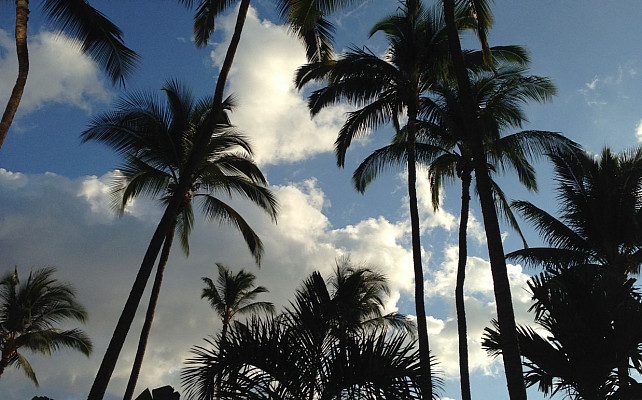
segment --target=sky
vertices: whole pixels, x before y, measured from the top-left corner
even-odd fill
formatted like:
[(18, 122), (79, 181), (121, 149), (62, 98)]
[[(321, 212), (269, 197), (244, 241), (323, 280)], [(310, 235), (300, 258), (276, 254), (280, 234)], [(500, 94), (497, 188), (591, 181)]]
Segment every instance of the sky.
[[(39, 1), (33, 1), (29, 24), (31, 71), (19, 111), (0, 154), (0, 274), (16, 267), (25, 278), (32, 267), (56, 266), (58, 278), (74, 285), (90, 316), (84, 328), (95, 344), (91, 357), (65, 350), (51, 356), (28, 355), (41, 384), (37, 389), (20, 370), (8, 369), (0, 380), (2, 399), (29, 399), (37, 395), (63, 400), (85, 399), (150, 238), (163, 211), (157, 202), (143, 198), (130, 205), (120, 219), (109, 206), (109, 183), (120, 160), (110, 149), (95, 143), (80, 144), (79, 136), (94, 116), (111, 109), (120, 96), (137, 90), (158, 92), (167, 79), (178, 79), (192, 88), (197, 97), (211, 95), (234, 23), (236, 9), (216, 20), (216, 31), (207, 47), (196, 49), (191, 37), (192, 12), (168, 0), (134, 0), (126, 2), (95, 0), (90, 3), (108, 16), (123, 30), (126, 44), (141, 54), (140, 66), (123, 87), (113, 85), (91, 60), (81, 54), (73, 42), (57, 32), (42, 18)], [(391, 127), (383, 127), (348, 150), (345, 169), (337, 169), (332, 144), (349, 108), (341, 105), (327, 109), (312, 121), (306, 108), (306, 91), (298, 92), (292, 85), (294, 71), (306, 61), (303, 47), (280, 22), (271, 0), (253, 0), (226, 93), (236, 95), (239, 105), (230, 118), (251, 139), (257, 160), (281, 206), (277, 224), (247, 202), (230, 200), (262, 238), (266, 249), (261, 267), (256, 266), (240, 235), (228, 227), (198, 219), (191, 237), (189, 259), (176, 246), (170, 258), (137, 391), (169, 384), (180, 390), (180, 370), (192, 346), (204, 344), (203, 338), (216, 334), (221, 325), (207, 303), (200, 299), (201, 276), (216, 277), (216, 262), (256, 273), (257, 282), (271, 290), (264, 298), (283, 308), (305, 276), (316, 270), (327, 276), (338, 257), (348, 256), (356, 263), (366, 263), (387, 274), (392, 291), (386, 307), (411, 315), (414, 311), (409, 218), (404, 170), (386, 173), (361, 195), (350, 186), (351, 172), (368, 153), (391, 140)], [(606, 145), (619, 152), (642, 142), (642, 51), (642, 8), (637, 0), (496, 0), (493, 7), (495, 23), (490, 33), (490, 45), (519, 44), (531, 51), (531, 73), (552, 78), (559, 94), (548, 104), (526, 106), (529, 121), (523, 128), (561, 132), (596, 154)], [(457, 258), (458, 190), (456, 183), (443, 193), (443, 207), (433, 212), (425, 170), (418, 181), (429, 340), (446, 382), (443, 399), (459, 399), (456, 328), (453, 296)], [(466, 290), (473, 397), (477, 400), (507, 398), (501, 362), (487, 358), (480, 346), (481, 334), (495, 314), (488, 258), (479, 208), (473, 205), (469, 228), (469, 254)], [(337, 29), (337, 50), (366, 45), (377, 54), (384, 54), (386, 44), (379, 35), (368, 39), (369, 27), (399, 6), (395, 0), (374, 0), (332, 16)], [(0, 104), (4, 107), (17, 73), (13, 39), (13, 2), (0, 2)], [(549, 165), (543, 160), (537, 164), (540, 193), (530, 193), (517, 186), (514, 175), (499, 179), (508, 197), (530, 201), (555, 214), (554, 180)], [(107, 400), (123, 397), (148, 296), (147, 291), (107, 391)], [(526, 282), (536, 271), (508, 264), (516, 316), (520, 323), (532, 322)], [(522, 242), (507, 227), (503, 227), (505, 251), (518, 249)], [(540, 242), (535, 232), (522, 224), (530, 245)], [(469, 49), (477, 45), (472, 37), (463, 38)], [(544, 398), (531, 388), (529, 398)]]

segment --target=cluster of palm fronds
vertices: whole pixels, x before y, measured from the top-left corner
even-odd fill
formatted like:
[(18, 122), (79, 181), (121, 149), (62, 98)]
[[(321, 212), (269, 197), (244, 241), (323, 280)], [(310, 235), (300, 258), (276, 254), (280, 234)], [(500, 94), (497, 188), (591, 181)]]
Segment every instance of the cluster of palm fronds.
[(384, 276), (367, 268), (353, 268), (345, 259), (338, 264), (334, 274), (327, 282), (317, 271), (310, 275), (296, 292), (294, 301), (279, 315), (254, 316), (244, 323), (235, 321), (224, 334), (206, 340), (207, 346), (195, 346), (182, 374), (187, 397), (201, 399), (247, 399), (386, 398), (405, 399), (422, 398), (419, 382), (421, 374), (417, 349), (414, 342), (415, 326), (407, 317), (396, 313), (384, 313), (383, 301), (388, 289)]

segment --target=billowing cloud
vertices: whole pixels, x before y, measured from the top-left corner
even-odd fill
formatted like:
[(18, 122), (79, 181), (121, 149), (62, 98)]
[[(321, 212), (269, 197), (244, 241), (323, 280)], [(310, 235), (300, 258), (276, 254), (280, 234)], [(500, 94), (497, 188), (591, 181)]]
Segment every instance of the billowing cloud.
[[(97, 102), (106, 103), (112, 98), (100, 78), (101, 73), (94, 62), (88, 57), (82, 54), (77, 43), (62, 34), (46, 31), (42, 31), (29, 36), (29, 49), (30, 67), (28, 79), (20, 105), (18, 115), (24, 115), (37, 109), (50, 102), (76, 107), (89, 112), (92, 104)], [(4, 107), (12, 90), (17, 74), (17, 59), (15, 53), (15, 42), (10, 34), (0, 28), (0, 104)]]
[[(206, 303), (200, 299), (201, 277), (215, 275), (215, 262), (223, 262), (235, 269), (244, 268), (255, 272), (260, 283), (271, 289), (269, 299), (281, 306), (287, 303), (297, 285), (314, 269), (329, 274), (338, 256), (349, 255), (354, 262), (372, 264), (389, 276), (393, 295), (388, 307), (395, 310), (397, 300), (412, 290), (411, 254), (407, 246), (408, 225), (405, 221), (391, 222), (382, 217), (369, 219), (347, 227), (333, 228), (322, 210), (328, 205), (325, 196), (313, 178), (301, 182), (273, 187), (282, 207), (277, 225), (255, 208), (243, 202), (232, 202), (263, 238), (266, 252), (261, 268), (257, 269), (239, 234), (228, 227), (199, 220), (191, 238), (191, 255), (187, 260), (176, 246), (169, 261), (140, 387), (169, 383), (179, 387), (178, 373), (190, 347), (216, 331), (218, 321)], [(15, 173), (0, 169), (0, 200), (4, 206), (0, 212), (0, 251), (3, 255), (2, 271), (17, 265), (24, 274), (31, 266), (56, 265), (59, 278), (75, 283), (80, 300), (89, 308), (90, 320), (86, 327), (95, 344), (95, 352), (88, 360), (70, 352), (62, 352), (52, 360), (36, 356), (32, 358), (43, 392), (55, 398), (64, 397), (69, 389), (58, 386), (61, 379), (73, 379), (75, 393), (86, 392), (103, 353), (160, 213), (152, 202), (136, 203), (119, 219), (111, 213), (108, 184), (114, 173), (71, 179), (53, 174), (31, 175)], [(132, 360), (143, 311), (142, 306), (108, 390), (115, 396), (122, 394)], [(21, 393), (32, 395), (31, 386), (18, 371), (10, 370), (3, 377), (3, 385), (28, 391)], [(63, 371), (52, 367), (59, 362), (71, 366)]]
[[(467, 320), (469, 356), (469, 366), (472, 371), (480, 371), (486, 374), (497, 373), (498, 363), (490, 361), (480, 345), (484, 328), (489, 326), (490, 319), (496, 318), (495, 300), (493, 290), (493, 284), (489, 261), (470, 255), (467, 259), (465, 289), (464, 288)], [(458, 258), (458, 246), (449, 246), (444, 249), (443, 263), (431, 273), (425, 284), (427, 299), (440, 299), (446, 302), (448, 311), (446, 317), (433, 323), (439, 330), (439, 334), (430, 336), (432, 349), (440, 362), (440, 367), (447, 378), (455, 378), (459, 377), (457, 322), (454, 301), (454, 296)], [(518, 323), (525, 323), (532, 322), (532, 316), (529, 316), (527, 310), (530, 305), (530, 296), (526, 290), (529, 275), (524, 273), (519, 265), (507, 265), (516, 319)]]
[[(345, 106), (328, 107), (311, 121), (304, 93), (296, 90), (293, 82), (296, 69), (307, 62), (303, 45), (287, 31), (287, 27), (276, 25), (268, 21), (259, 19), (255, 10), (250, 8), (243, 31), (241, 40), (229, 78), (228, 94), (233, 94), (238, 100), (238, 106), (232, 115), (233, 122), (252, 138), (256, 161), (263, 164), (273, 164), (299, 161), (317, 153), (331, 151), (338, 131), (345, 118)], [(225, 39), (213, 45), (212, 60), (216, 66), (221, 66), (235, 23), (236, 13), (232, 13), (216, 22)]]
[[(280, 202), (281, 212), (276, 226), (257, 208), (242, 201), (230, 201), (248, 220), (264, 241), (265, 255), (260, 270), (256, 267), (239, 234), (229, 227), (198, 220), (191, 237), (191, 253), (188, 259), (175, 246), (166, 272), (148, 351), (139, 384), (140, 388), (171, 384), (178, 388), (180, 369), (192, 345), (203, 344), (202, 339), (217, 332), (219, 322), (207, 303), (200, 300), (201, 276), (215, 277), (215, 262), (221, 262), (235, 269), (244, 268), (255, 273), (259, 283), (271, 289), (266, 298), (280, 307), (287, 304), (297, 286), (314, 269), (325, 275), (330, 273), (338, 257), (349, 255), (354, 262), (372, 265), (388, 276), (393, 294), (387, 303), (389, 310), (399, 309), (399, 302), (413, 303), (413, 278), (408, 224), (407, 220), (391, 221), (381, 216), (369, 218), (351, 225), (334, 228), (324, 212), (328, 202), (316, 179), (307, 180), (272, 187)], [(138, 201), (119, 219), (111, 212), (108, 185), (115, 171), (99, 177), (91, 176), (72, 179), (53, 174), (27, 175), (0, 169), (0, 201), (4, 205), (0, 212), (0, 252), (3, 256), (1, 269), (5, 271), (17, 265), (24, 275), (29, 268), (50, 265), (58, 266), (58, 277), (75, 284), (80, 299), (88, 308), (91, 317), (85, 328), (95, 342), (95, 352), (90, 358), (64, 351), (50, 359), (39, 356), (30, 356), (41, 383), (41, 393), (58, 399), (71, 395), (82, 396), (89, 388), (141, 260), (160, 215), (159, 206), (150, 201)], [(437, 300), (450, 306), (447, 317), (430, 316), (431, 341), (447, 378), (456, 376), (456, 327), (452, 302), (457, 253), (455, 247), (448, 247), (441, 255), (425, 252), (425, 264), (434, 266), (439, 258), (445, 259), (428, 276), (426, 284), (428, 303)], [(472, 369), (487, 372), (494, 368), (479, 347), (481, 332), (493, 315), (494, 307), (488, 264), (484, 259), (469, 257), (467, 292)], [(124, 391), (147, 298), (146, 294), (110, 384), (109, 393), (116, 398)], [(34, 389), (18, 370), (8, 370), (3, 377), (3, 385), (13, 391), (10, 398), (24, 398), (34, 395)], [(519, 316), (527, 298), (521, 295), (525, 276), (518, 267), (510, 266), (510, 274)], [(65, 364), (64, 370), (53, 366)]]

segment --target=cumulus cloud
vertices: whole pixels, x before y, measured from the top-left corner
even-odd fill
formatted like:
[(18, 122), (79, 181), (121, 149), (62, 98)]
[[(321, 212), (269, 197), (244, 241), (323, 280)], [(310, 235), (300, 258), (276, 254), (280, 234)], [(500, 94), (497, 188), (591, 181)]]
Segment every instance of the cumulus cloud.
[[(314, 269), (329, 275), (337, 258), (348, 254), (355, 263), (366, 263), (378, 268), (388, 276), (392, 291), (387, 307), (391, 310), (399, 310), (399, 301), (412, 302), (413, 288), (412, 259), (409, 242), (409, 223), (405, 220), (391, 221), (381, 216), (370, 218), (342, 227), (333, 227), (324, 212), (329, 203), (315, 179), (272, 187), (282, 206), (278, 224), (273, 224), (267, 216), (246, 202), (232, 201), (263, 239), (266, 251), (261, 268), (257, 269), (239, 234), (228, 227), (199, 220), (191, 238), (191, 256), (186, 259), (177, 247), (172, 253), (166, 273), (148, 353), (140, 383), (140, 388), (168, 383), (179, 387), (179, 371), (190, 347), (217, 330), (218, 321), (206, 303), (199, 299), (202, 276), (215, 276), (215, 262), (222, 262), (236, 269), (245, 268), (256, 273), (259, 282), (271, 290), (268, 298), (280, 307), (288, 303), (297, 285)], [(98, 365), (160, 214), (159, 206), (151, 202), (133, 203), (132, 211), (119, 218), (114, 215), (104, 197), (114, 173), (71, 179), (53, 174), (31, 175), (15, 173), (0, 169), (0, 201), (5, 205), (0, 212), (0, 249), (3, 271), (17, 265), (21, 270), (46, 265), (59, 266), (58, 276), (75, 284), (81, 301), (88, 307), (91, 317), (86, 329), (95, 342), (96, 351), (88, 360), (76, 354), (63, 352), (52, 360), (36, 356), (32, 357), (44, 391), (55, 397), (68, 395), (68, 388), (60, 389), (60, 381), (65, 380), (80, 393), (87, 391)], [(437, 300), (449, 306), (445, 317), (429, 316), (431, 341), (447, 378), (457, 374), (456, 326), (452, 304), (457, 257), (456, 247), (450, 245), (440, 255), (424, 252), (425, 264), (435, 265), (440, 257), (444, 260), (428, 276), (426, 284), (427, 302)], [(472, 369), (489, 373), (494, 368), (479, 346), (482, 331), (494, 314), (494, 302), (488, 261), (470, 256), (466, 292), (469, 315), (469, 340)], [(126, 382), (147, 298), (146, 294), (108, 391), (114, 396), (120, 395)], [(518, 266), (509, 266), (517, 314), (523, 316), (528, 298), (522, 290), (526, 276)], [(18, 371), (9, 371), (3, 378), (8, 386), (31, 393), (30, 386)], [(52, 366), (61, 363), (69, 366), (64, 372)]]
[[(298, 161), (318, 153), (331, 151), (338, 131), (345, 118), (345, 106), (328, 107), (311, 121), (304, 94), (295, 89), (293, 80), (296, 69), (307, 62), (303, 45), (289, 33), (287, 27), (274, 24), (266, 20), (259, 20), (255, 9), (250, 8), (239, 46), (229, 78), (228, 94), (234, 94), (239, 103), (232, 115), (232, 121), (243, 131), (251, 136), (255, 151), (255, 159), (262, 164), (273, 164)], [(232, 13), (216, 22), (225, 40), (214, 44), (211, 57), (215, 65), (221, 67), (234, 27), (236, 14)]]
[[(263, 238), (266, 252), (261, 268), (257, 269), (239, 234), (228, 227), (199, 220), (191, 238), (191, 255), (187, 260), (176, 247), (170, 258), (140, 387), (169, 383), (179, 387), (178, 372), (190, 346), (202, 343), (200, 339), (216, 332), (218, 322), (206, 303), (199, 299), (202, 276), (215, 276), (215, 262), (222, 262), (236, 269), (243, 267), (256, 273), (260, 283), (272, 289), (268, 298), (280, 306), (287, 304), (298, 284), (313, 270), (330, 273), (338, 256), (350, 255), (354, 262), (372, 264), (389, 276), (393, 294), (387, 306), (394, 311), (400, 297), (409, 295), (412, 289), (411, 253), (407, 246), (408, 224), (404, 221), (392, 222), (382, 217), (372, 218), (346, 227), (332, 227), (323, 211), (328, 205), (323, 192), (313, 178), (300, 182), (272, 187), (282, 206), (277, 226), (252, 205), (239, 201), (231, 201)], [(88, 361), (76, 354), (64, 352), (50, 360), (35, 356), (33, 361), (44, 391), (55, 397), (67, 396), (68, 387), (60, 390), (60, 379), (73, 380), (79, 394), (87, 390), (103, 353), (159, 216), (159, 212), (129, 212), (119, 219), (111, 211), (109, 202), (104, 200), (113, 171), (100, 177), (90, 176), (73, 179), (53, 174), (32, 175), (15, 173), (0, 169), (0, 200), (4, 206), (0, 212), (0, 252), (3, 256), (2, 269), (6, 270), (17, 264), (21, 270), (46, 265), (59, 266), (58, 277), (76, 284), (80, 300), (88, 307), (91, 317), (86, 329), (95, 342), (95, 352)], [(109, 391), (116, 397), (125, 385), (144, 308), (142, 308), (115, 372)], [(19, 371), (9, 371), (3, 378), (8, 386), (30, 390)], [(52, 366), (61, 362), (71, 366), (64, 373)], [(159, 208), (151, 202), (142, 207), (135, 203), (132, 209)]]
[[(469, 256), (467, 260), (465, 291), (464, 289), (467, 319), (469, 356), (469, 366), (472, 371), (479, 371), (485, 374), (496, 374), (500, 366), (499, 360), (490, 361), (480, 345), (484, 328), (489, 326), (490, 319), (496, 318), (495, 300), (493, 290), (493, 284), (489, 262), (479, 257)], [(425, 284), (427, 299), (440, 299), (446, 302), (448, 312), (445, 318), (433, 322), (433, 325), (439, 327), (439, 334), (431, 336), (431, 345), (439, 361), (446, 378), (455, 379), (459, 377), (458, 354), (458, 342), (456, 314), (454, 302), (454, 295), (458, 258), (458, 246), (449, 246), (444, 249), (443, 262), (438, 268), (431, 272)], [(507, 265), (516, 318), (517, 322), (523, 324), (532, 322), (532, 316), (529, 316), (527, 310), (530, 305), (530, 296), (526, 289), (529, 275), (523, 272), (520, 265)]]
[[(35, 111), (48, 103), (57, 103), (75, 107), (90, 112), (93, 104), (110, 102), (111, 96), (100, 78), (101, 74), (95, 63), (81, 52), (76, 42), (61, 34), (46, 31), (42, 31), (29, 37), (29, 46), (30, 66), (29, 75), (18, 113), (22, 115)], [(5, 104), (12, 90), (17, 74), (17, 59), (15, 53), (15, 43), (10, 34), (0, 28), (0, 103)]]

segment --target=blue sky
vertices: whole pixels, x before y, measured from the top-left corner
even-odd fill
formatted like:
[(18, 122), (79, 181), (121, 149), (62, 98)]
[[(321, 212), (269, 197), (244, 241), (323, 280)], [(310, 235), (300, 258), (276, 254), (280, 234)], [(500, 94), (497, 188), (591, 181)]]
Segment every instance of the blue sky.
[[(88, 307), (91, 316), (85, 328), (95, 342), (95, 353), (89, 358), (63, 351), (51, 358), (30, 356), (42, 387), (35, 389), (19, 370), (6, 370), (0, 384), (8, 399), (23, 399), (42, 394), (59, 400), (80, 399), (87, 393), (148, 242), (160, 216), (160, 206), (149, 200), (136, 201), (119, 220), (109, 209), (108, 183), (120, 160), (109, 150), (97, 144), (80, 144), (79, 135), (94, 115), (110, 109), (119, 96), (132, 90), (158, 91), (166, 79), (177, 78), (189, 85), (199, 97), (211, 94), (235, 15), (221, 17), (210, 45), (197, 50), (191, 40), (191, 12), (170, 1), (137, 0), (124, 2), (91, 1), (124, 31), (126, 43), (142, 55), (141, 65), (123, 88), (113, 87), (96, 66), (42, 20), (38, 1), (33, 1), (29, 24), (31, 71), (20, 109), (0, 154), (0, 273), (18, 266), (24, 276), (31, 267), (55, 265), (59, 276), (77, 286), (79, 299)], [(311, 121), (305, 107), (305, 95), (292, 88), (293, 71), (306, 60), (302, 46), (280, 25), (270, 0), (254, 0), (227, 90), (235, 94), (240, 103), (231, 120), (252, 139), (256, 156), (282, 206), (277, 226), (245, 202), (232, 201), (265, 241), (266, 252), (261, 269), (257, 269), (239, 236), (226, 227), (199, 220), (191, 239), (191, 253), (188, 259), (176, 248), (171, 256), (148, 351), (137, 391), (166, 384), (179, 387), (179, 371), (191, 345), (203, 344), (202, 338), (217, 332), (219, 324), (200, 295), (200, 276), (215, 276), (215, 261), (252, 270), (271, 291), (268, 298), (281, 306), (286, 303), (301, 280), (314, 269), (328, 274), (338, 256), (350, 255), (353, 261), (374, 264), (387, 274), (394, 292), (388, 306), (409, 314), (413, 313), (410, 231), (403, 171), (390, 171), (360, 196), (350, 185), (351, 171), (369, 152), (389, 140), (391, 133), (385, 128), (352, 146), (344, 170), (337, 169), (331, 147), (347, 107), (337, 105)], [(605, 144), (618, 151), (636, 145), (642, 137), (642, 93), (641, 9), (638, 1), (498, 0), (494, 4), (495, 25), (489, 36), (492, 45), (519, 44), (531, 50), (532, 73), (553, 78), (559, 93), (549, 104), (527, 106), (528, 128), (561, 132), (597, 153)], [(426, 297), (431, 345), (446, 378), (445, 398), (459, 399), (453, 296), (459, 198), (456, 185), (445, 192), (443, 209), (433, 213), (426, 179), (418, 182), (423, 238)], [(479, 347), (480, 334), (495, 313), (480, 212), (474, 206), (470, 226), (470, 253), (467, 293), (474, 398), (481, 400), (507, 397), (501, 364), (486, 357)], [(337, 25), (337, 49), (367, 44), (374, 53), (383, 53), (385, 45), (380, 37), (366, 38), (370, 25), (399, 5), (394, 0), (375, 0), (332, 17)], [(13, 2), (1, 2), (0, 7), (0, 104), (4, 106), (17, 72), (13, 43)], [(501, 180), (510, 198), (526, 199), (555, 212), (552, 175), (547, 163), (538, 163), (540, 194), (529, 194), (514, 184), (513, 176)], [(108, 388), (112, 400), (122, 396), (142, 319), (142, 310)], [(516, 313), (521, 322), (531, 321), (525, 283), (532, 271), (509, 265)], [(521, 244), (515, 234), (506, 229), (506, 250), (514, 250)], [(528, 242), (538, 243), (535, 233), (526, 228)], [(530, 390), (531, 399), (544, 397)], [(475, 47), (473, 38), (464, 42)]]

